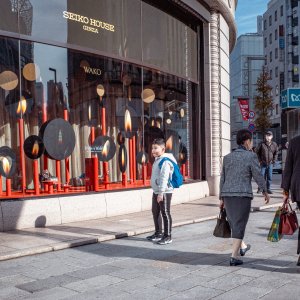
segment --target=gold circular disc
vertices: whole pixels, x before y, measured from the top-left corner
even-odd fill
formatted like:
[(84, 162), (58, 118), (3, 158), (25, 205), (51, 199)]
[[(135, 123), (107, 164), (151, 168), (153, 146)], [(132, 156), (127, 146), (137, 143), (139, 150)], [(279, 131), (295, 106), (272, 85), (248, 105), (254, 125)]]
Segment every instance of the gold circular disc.
[(10, 71), (5, 71), (0, 74), (0, 87), (5, 90), (12, 90), (17, 87), (18, 83), (18, 78), (16, 74), (14, 72)]
[(37, 80), (40, 76), (40, 70), (37, 64), (31, 63), (29, 63), (25, 65), (23, 69), (23, 76), (29, 81), (33, 81)]

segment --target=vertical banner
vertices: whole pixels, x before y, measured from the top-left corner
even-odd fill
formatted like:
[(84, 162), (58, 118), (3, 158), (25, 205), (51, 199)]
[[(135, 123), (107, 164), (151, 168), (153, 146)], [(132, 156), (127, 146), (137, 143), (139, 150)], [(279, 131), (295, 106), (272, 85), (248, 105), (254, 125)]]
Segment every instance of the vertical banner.
[(246, 98), (239, 97), (238, 100), (240, 108), (241, 113), (244, 121), (247, 121), (248, 120), (249, 112), (249, 100), (250, 99)]

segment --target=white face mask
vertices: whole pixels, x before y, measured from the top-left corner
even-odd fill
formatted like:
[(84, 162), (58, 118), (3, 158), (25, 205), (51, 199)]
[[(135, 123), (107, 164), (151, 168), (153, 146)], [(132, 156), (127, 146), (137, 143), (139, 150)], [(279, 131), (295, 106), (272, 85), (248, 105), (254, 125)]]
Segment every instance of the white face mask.
[(272, 140), (272, 136), (268, 135), (266, 137), (266, 141), (269, 142), (273, 141)]

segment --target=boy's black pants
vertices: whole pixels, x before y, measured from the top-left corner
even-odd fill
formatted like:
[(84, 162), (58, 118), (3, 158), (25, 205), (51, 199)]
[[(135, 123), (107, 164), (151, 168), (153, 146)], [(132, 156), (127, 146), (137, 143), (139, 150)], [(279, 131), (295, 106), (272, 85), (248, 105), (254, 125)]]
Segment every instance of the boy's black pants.
[(164, 229), (164, 236), (171, 236), (172, 224), (172, 218), (170, 212), (170, 208), (172, 196), (172, 193), (164, 193), (163, 196), (163, 201), (162, 201), (158, 203), (157, 201), (157, 197), (158, 195), (153, 193), (152, 202), (152, 211), (155, 228), (155, 233), (160, 233), (162, 232), (161, 227), (160, 216), (160, 212), (163, 219)]

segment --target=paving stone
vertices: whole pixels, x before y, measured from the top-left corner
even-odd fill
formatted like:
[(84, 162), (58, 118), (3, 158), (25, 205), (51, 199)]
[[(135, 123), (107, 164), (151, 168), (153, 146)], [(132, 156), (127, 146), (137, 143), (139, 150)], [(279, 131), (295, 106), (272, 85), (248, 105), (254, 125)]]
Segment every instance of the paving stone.
[(92, 289), (96, 289), (101, 287), (105, 287), (114, 284), (124, 281), (124, 280), (120, 278), (107, 275), (99, 275), (101, 276), (96, 276), (91, 278), (63, 285), (65, 286), (63, 287), (79, 292), (84, 292), (88, 291)]
[(132, 294), (130, 294), (124, 291), (120, 291), (120, 290), (113, 287), (114, 286), (111, 286), (107, 287), (93, 289), (89, 289), (91, 290), (85, 292), (79, 293), (73, 296), (64, 298), (66, 300), (92, 300), (96, 299), (115, 300), (131, 300), (132, 298)]
[(167, 289), (155, 287), (149, 287), (151, 288), (146, 288), (140, 291), (135, 291), (135, 292), (130, 294), (130, 299), (128, 296), (128, 300), (132, 299), (141, 300), (139, 299), (148, 300), (152, 300), (165, 299), (172, 296), (173, 295), (175, 295), (175, 292)]
[(263, 297), (261, 299), (265, 300), (284, 299), (293, 300), (297, 300), (299, 299), (300, 291), (299, 281), (298, 280), (298, 284), (287, 284), (271, 291)]
[(269, 288), (274, 289), (279, 288), (279, 287), (291, 282), (292, 280), (282, 274), (273, 272), (273, 273), (262, 276), (251, 281), (245, 285), (245, 288), (249, 286), (253, 287), (264, 288), (268, 289)]
[(45, 279), (35, 281), (19, 285), (16, 285), (17, 288), (33, 293), (34, 292), (36, 292), (49, 289), (60, 286), (65, 285), (69, 283), (74, 282), (79, 280), (78, 278), (66, 275), (62, 275), (58, 276), (52, 276)]
[(186, 290), (168, 298), (168, 300), (172, 300), (193, 299), (201, 300), (204, 299), (210, 299), (215, 297), (225, 292), (219, 290), (205, 287), (201, 286), (197, 286), (191, 289), (187, 290)]
[[(271, 291), (271, 289), (266, 288), (250, 287), (240, 286), (238, 287), (233, 289), (218, 296), (213, 299), (216, 300), (239, 300), (241, 299), (246, 300), (261, 299), (260, 297), (264, 296), (265, 295)], [(271, 300), (277, 300), (282, 299), (284, 298), (274, 298)], [(289, 298), (285, 298), (289, 300), (291, 299)]]
[(19, 275), (14, 275), (0, 278), (0, 289), (1, 289), (5, 287), (18, 285), (34, 281), (34, 279), (18, 274)]
[(16, 299), (24, 297), (29, 294), (28, 292), (17, 288), (12, 286), (8, 287), (2, 288), (0, 290), (0, 299)]
[(227, 274), (218, 278), (213, 279), (209, 281), (205, 284), (206, 287), (215, 288), (220, 290), (227, 291), (236, 287), (244, 284), (254, 279), (252, 278), (254, 277), (242, 276), (238, 275), (231, 273), (232, 274)]
[(190, 289), (201, 284), (204, 285), (210, 279), (207, 277), (200, 276), (198, 272), (193, 272), (195, 273), (190, 273), (190, 274), (166, 281), (165, 281), (155, 286), (158, 287), (162, 289), (166, 289), (170, 291), (174, 291), (179, 292)]
[(54, 300), (64, 299), (67, 297), (73, 297), (77, 295), (78, 293), (69, 289), (68, 289), (61, 287), (57, 287), (53, 288), (37, 292), (23, 298), (21, 299), (29, 299), (48, 300)]
[(154, 286), (164, 281), (164, 279), (151, 275), (150, 274), (149, 276), (147, 272), (144, 273), (146, 274), (142, 277), (132, 279), (123, 281), (119, 283), (113, 285), (114, 287), (119, 289), (120, 290), (132, 293), (136, 291), (142, 290), (146, 288), (144, 287), (149, 287)]
[(108, 264), (104, 264), (106, 265), (102, 265), (90, 268), (82, 268), (76, 271), (72, 272), (66, 273), (66, 275), (82, 279), (87, 279), (101, 275), (107, 275), (114, 272), (119, 271), (122, 269)]

